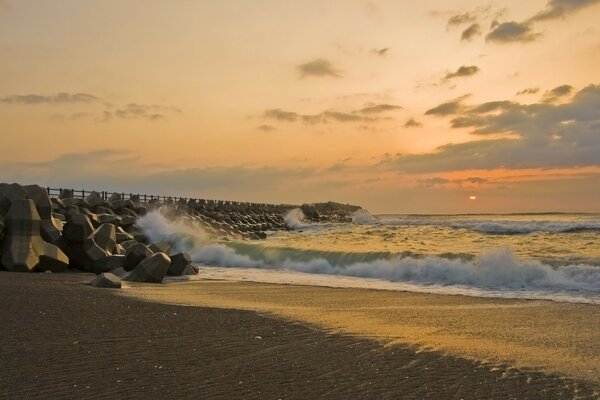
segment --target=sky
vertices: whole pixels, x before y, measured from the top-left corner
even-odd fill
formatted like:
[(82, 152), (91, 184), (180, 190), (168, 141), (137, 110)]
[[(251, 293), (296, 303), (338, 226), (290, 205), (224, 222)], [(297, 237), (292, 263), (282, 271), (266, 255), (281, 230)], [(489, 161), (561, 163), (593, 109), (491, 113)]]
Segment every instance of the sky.
[(467, 1), (261, 0), (250, 1), (148, 0), (0, 0), (0, 181), (48, 186), (260, 202), (297, 204), (327, 201), (358, 204), (374, 213), (600, 212), (600, 25), (600, 0)]

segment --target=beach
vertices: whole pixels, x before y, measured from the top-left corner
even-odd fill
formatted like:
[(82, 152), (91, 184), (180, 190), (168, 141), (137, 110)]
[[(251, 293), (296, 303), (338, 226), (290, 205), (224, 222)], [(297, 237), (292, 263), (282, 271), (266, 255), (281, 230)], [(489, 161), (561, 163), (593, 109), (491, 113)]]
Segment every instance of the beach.
[[(518, 324), (504, 334), (506, 344), (536, 332), (523, 346), (533, 346), (551, 353), (566, 351), (582, 366), (593, 365), (598, 333), (587, 327), (598, 326), (596, 309), (586, 305), (534, 302), (528, 307), (515, 306), (520, 301), (363, 290), (360, 298), (352, 295), (358, 290), (211, 281), (179, 282), (157, 285), (131, 283), (121, 290), (98, 289), (85, 285), (93, 276), (89, 274), (21, 274), (2, 272), (0, 278), (2, 352), (0, 386), (0, 398), (246, 398), (275, 399), (314, 398), (405, 399), (442, 398), (456, 399), (513, 398), (517, 399), (598, 398), (598, 381), (586, 373), (558, 373), (560, 365), (548, 364), (548, 368), (524, 368), (529, 355), (512, 364), (459, 355), (462, 344), (457, 337), (455, 352), (431, 350), (433, 345), (416, 345), (417, 337), (436, 337), (435, 332), (417, 324), (420, 319), (428, 320), (437, 307), (440, 320), (430, 319), (430, 328), (461, 312), (480, 318), (481, 332), (470, 332), (468, 317), (462, 327), (437, 326), (439, 340), (455, 329), (473, 338), (473, 356), (479, 354), (486, 338), (475, 340), (477, 334), (490, 336), (503, 330), (504, 326), (492, 326), (502, 317), (487, 319), (483, 316), (501, 315), (508, 310), (514, 316), (536, 313), (536, 320), (552, 325), (559, 316), (579, 322), (576, 327), (561, 326), (555, 333), (545, 332), (538, 321), (525, 333)], [(410, 325), (400, 317), (394, 330), (390, 326), (390, 317), (399, 311), (415, 320), (414, 330), (404, 329)], [(569, 334), (580, 337), (569, 350), (559, 346)], [(502, 351), (502, 341), (497, 341), (498, 351)], [(367, 333), (380, 325), (380, 331)], [(397, 337), (399, 331), (405, 332), (405, 337)], [(589, 359), (582, 353), (590, 351)]]

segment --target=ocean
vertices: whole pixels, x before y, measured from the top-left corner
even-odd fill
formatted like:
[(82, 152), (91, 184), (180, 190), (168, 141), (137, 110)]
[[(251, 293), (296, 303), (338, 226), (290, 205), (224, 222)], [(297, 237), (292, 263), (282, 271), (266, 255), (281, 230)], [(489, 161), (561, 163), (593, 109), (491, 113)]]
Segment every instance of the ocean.
[(138, 221), (138, 225), (151, 240), (171, 242), (174, 251), (187, 251), (201, 268), (200, 274), (192, 279), (217, 279), (337, 287), (350, 287), (489, 297), (531, 299), (600, 304), (600, 214), (568, 214), (564, 213), (479, 215), (372, 215), (362, 210), (355, 214), (352, 223), (305, 224), (299, 210), (293, 210), (284, 219), (291, 230), (270, 232), (266, 240), (258, 241), (225, 240), (211, 237), (194, 221), (170, 221), (159, 211), (153, 211)]

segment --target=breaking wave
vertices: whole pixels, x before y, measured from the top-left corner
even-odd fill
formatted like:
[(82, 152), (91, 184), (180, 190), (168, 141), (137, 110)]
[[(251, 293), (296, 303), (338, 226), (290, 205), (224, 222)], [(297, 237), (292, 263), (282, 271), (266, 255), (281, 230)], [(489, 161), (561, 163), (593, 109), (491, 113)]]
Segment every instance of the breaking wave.
[(565, 233), (600, 230), (600, 221), (522, 221), (500, 220), (489, 221), (483, 220), (443, 220), (399, 218), (389, 218), (381, 220), (381, 224), (391, 226), (439, 226), (457, 229), (468, 229), (482, 233), (495, 234), (525, 234), (537, 232), (556, 233)]
[(151, 240), (167, 240), (181, 251), (188, 251), (195, 262), (208, 266), (261, 269), (266, 270), (287, 270), (301, 273), (366, 278), (417, 285), (421, 287), (433, 285), (450, 288), (462, 287), (483, 291), (506, 291), (506, 297), (512, 297), (509, 292), (518, 293), (518, 297), (526, 297), (529, 292), (533, 298), (539, 298), (540, 292), (550, 295), (559, 295), (561, 301), (569, 301), (568, 296), (583, 296), (600, 304), (600, 266), (577, 264), (554, 267), (535, 260), (519, 260), (509, 248), (498, 249), (477, 256), (468, 254), (451, 256), (441, 255), (436, 256), (405, 253), (373, 252), (345, 252), (310, 250), (280, 247), (270, 247), (266, 242), (229, 242), (217, 243), (208, 241), (203, 233), (194, 232), (196, 228), (182, 222), (169, 222), (165, 217), (153, 212), (140, 219), (138, 225)]

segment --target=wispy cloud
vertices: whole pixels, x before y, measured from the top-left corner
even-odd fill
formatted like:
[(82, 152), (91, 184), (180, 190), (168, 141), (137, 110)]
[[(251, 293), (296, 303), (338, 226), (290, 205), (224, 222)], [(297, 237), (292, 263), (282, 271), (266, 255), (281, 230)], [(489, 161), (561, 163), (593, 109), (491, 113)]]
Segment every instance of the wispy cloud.
[(520, 42), (524, 43), (533, 41), (541, 36), (541, 34), (533, 31), (532, 26), (527, 23), (521, 23), (513, 21), (508, 22), (494, 24), (492, 30), (486, 35), (486, 41), (498, 43), (507, 43)]
[(516, 93), (517, 96), (524, 95), (531, 95), (539, 93), (540, 89), (541, 88), (535, 87), (531, 88), (526, 88)]
[(258, 129), (263, 132), (271, 132), (277, 130), (274, 126), (269, 125), (265, 124), (258, 126)]
[(466, 77), (472, 76), (476, 74), (480, 71), (480, 68), (474, 65), (470, 66), (463, 66), (459, 67), (456, 71), (447, 73), (442, 79), (442, 81), (448, 81), (455, 78)]
[(101, 100), (94, 95), (86, 93), (73, 93), (61, 92), (56, 94), (50, 95), (29, 94), (23, 95), (11, 95), (1, 98), (0, 97), (0, 102), (10, 104), (38, 105), (41, 104), (64, 104), (89, 103)]
[(388, 113), (402, 109), (402, 107), (397, 105), (384, 103), (368, 103), (362, 108), (350, 111), (330, 110), (326, 110), (316, 114), (301, 114), (297, 112), (284, 110), (279, 108), (271, 109), (266, 110), (263, 114), (263, 118), (271, 119), (283, 122), (293, 122), (300, 121), (309, 124), (313, 124), (326, 123), (330, 121), (341, 122), (373, 122), (381, 119), (380, 114)]
[(569, 15), (582, 9), (595, 5), (600, 4), (600, 0), (549, 0), (545, 8), (533, 16), (529, 21), (533, 22), (564, 18)]
[(296, 67), (299, 73), (300, 78), (311, 77), (311, 76), (318, 77), (333, 77), (338, 78), (342, 76), (340, 71), (329, 61), (323, 58), (319, 58), (309, 62), (301, 64)]
[(469, 41), (476, 37), (481, 35), (482, 31), (481, 32), (481, 27), (478, 23), (474, 23), (464, 30), (461, 35), (461, 40), (464, 41)]
[(386, 47), (384, 48), (375, 48), (371, 50), (371, 53), (378, 56), (383, 57), (387, 56), (389, 53), (391, 49), (392, 48)]
[(464, 95), (448, 102), (443, 103), (426, 111), (424, 115), (444, 116), (456, 114), (460, 112), (463, 108), (462, 102), (470, 95)]
[(403, 125), (403, 127), (408, 128), (413, 128), (422, 127), (423, 125), (422, 123), (412, 118), (409, 118)]
[(573, 91), (573, 86), (566, 84), (554, 88), (545, 92), (542, 101), (548, 103), (552, 103), (571, 94)]

